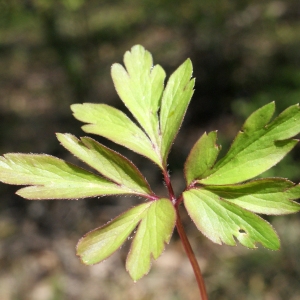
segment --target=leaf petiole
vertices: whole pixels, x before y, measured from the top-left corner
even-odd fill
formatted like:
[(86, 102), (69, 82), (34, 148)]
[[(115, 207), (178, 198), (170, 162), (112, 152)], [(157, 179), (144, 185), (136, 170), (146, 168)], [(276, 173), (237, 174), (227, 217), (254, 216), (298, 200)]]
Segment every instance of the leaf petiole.
[(176, 213), (177, 217), (176, 222), (176, 228), (182, 242), (185, 251), (189, 259), (193, 269), (194, 273), (199, 289), (200, 294), (202, 300), (208, 300), (208, 298), (204, 280), (202, 275), (201, 270), (194, 253), (189, 242), (182, 224), (179, 212), (178, 206), (175, 206)]
[(182, 193), (177, 199), (173, 189), (168, 171), (164, 168), (163, 174), (164, 178), (169, 194), (170, 199), (174, 206), (176, 213), (176, 228), (182, 243), (185, 251), (188, 257), (194, 272), (195, 277), (197, 282), (201, 298), (201, 300), (208, 300), (205, 284), (201, 271), (201, 270), (194, 253), (185, 232), (180, 216), (179, 209), (179, 204), (183, 201), (183, 197)]

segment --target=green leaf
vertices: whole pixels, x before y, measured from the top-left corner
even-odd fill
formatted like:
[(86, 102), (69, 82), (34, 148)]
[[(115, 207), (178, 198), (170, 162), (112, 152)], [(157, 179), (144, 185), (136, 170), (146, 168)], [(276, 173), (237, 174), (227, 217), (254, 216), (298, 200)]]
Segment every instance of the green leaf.
[(195, 81), (195, 79), (191, 80), (192, 74), (192, 64), (189, 58), (170, 76), (167, 85), (163, 94), (161, 106), (160, 117), (160, 128), (162, 137), (161, 150), (164, 162), (165, 163), (172, 144), (178, 132), (181, 125), (189, 103), (194, 91), (193, 89)]
[(101, 262), (115, 252), (126, 240), (140, 222), (139, 226), (126, 261), (126, 267), (134, 281), (139, 279), (150, 270), (151, 262), (151, 255), (156, 260), (161, 254), (165, 247), (165, 243), (169, 243), (175, 225), (176, 217), (176, 212), (170, 200), (162, 198), (158, 200), (145, 203), (131, 209), (117, 217), (107, 224), (88, 233), (80, 240), (77, 246), (77, 254), (85, 264), (89, 265)]
[(153, 201), (147, 212), (143, 218), (139, 226), (131, 246), (131, 249), (127, 258), (126, 264), (126, 268), (134, 281), (138, 280), (149, 272), (151, 265), (151, 257), (157, 259), (162, 253), (165, 247), (165, 243), (169, 243), (176, 221), (176, 212), (170, 200), (162, 198), (158, 200)]
[(291, 106), (284, 111), (274, 120), (268, 124), (275, 110), (275, 104), (272, 102), (255, 111), (246, 121), (241, 132), (239, 132), (227, 154), (222, 159), (217, 162), (210, 172), (210, 175), (203, 179), (199, 180), (199, 183), (215, 185), (232, 184), (242, 182), (252, 178), (260, 174), (279, 162), (299, 141), (290, 139), (300, 132), (300, 110), (298, 105)]
[(143, 217), (147, 212), (152, 203), (153, 202), (148, 202), (137, 206), (120, 215), (107, 224), (88, 233), (80, 239), (77, 245), (77, 254), (81, 259), (84, 264), (89, 265), (95, 264), (100, 262), (104, 260), (111, 255), (123, 244), (134, 229)]
[(286, 192), (290, 189), (294, 187), (294, 183), (282, 178), (267, 178), (249, 182), (244, 184), (231, 185), (225, 186), (205, 186), (204, 189), (212, 192), (222, 198), (228, 201), (253, 212), (271, 215), (277, 215), (294, 213), (300, 210), (300, 205), (297, 203), (289, 200), (299, 198), (299, 194), (296, 198), (291, 195), (291, 192)]
[(185, 206), (190, 216), (200, 231), (206, 236), (214, 242), (220, 244), (224, 243), (228, 245), (236, 245), (236, 241), (235, 238), (243, 245), (250, 248), (256, 248), (256, 243), (260, 243), (265, 247), (274, 250), (279, 249), (280, 245), (279, 238), (269, 223), (268, 223), (256, 215), (232, 203), (222, 199), (217, 195), (205, 189), (191, 189), (183, 193), (184, 201)]
[(0, 181), (8, 184), (23, 185), (29, 185), (31, 186), (18, 190), (17, 194), (25, 198), (38, 200), (47, 199), (74, 199), (104, 195), (115, 194), (126, 194), (131, 193), (131, 190), (126, 189), (115, 184), (105, 179), (55, 157), (47, 155), (9, 153), (0, 158)]
[(185, 176), (187, 184), (188, 185), (196, 179), (205, 178), (207, 173), (208, 173), (214, 164), (220, 150), (216, 143), (217, 136), (217, 132), (211, 132), (207, 135), (205, 132), (193, 147), (185, 163), (184, 169), (185, 171)]
[(291, 201), (292, 200), (300, 199), (300, 184), (296, 185), (295, 185), (291, 188), (286, 191), (286, 193)]
[(165, 73), (161, 66), (157, 65), (153, 67), (153, 62), (152, 55), (141, 46), (137, 45), (131, 48), (131, 52), (127, 51), (124, 56), (124, 61), (127, 71), (121, 64), (113, 64), (111, 70), (112, 78), (117, 92), (124, 103), (144, 129), (150, 138), (157, 147), (159, 146), (159, 126), (157, 113), (159, 108), (164, 85)]
[(71, 105), (71, 108), (74, 113), (75, 118), (83, 122), (89, 123), (88, 125), (84, 125), (82, 128), (85, 132), (100, 135), (116, 143), (126, 147), (152, 160), (162, 168), (160, 155), (154, 150), (154, 146), (144, 132), (136, 125), (121, 111), (105, 104), (99, 104), (85, 103), (83, 104), (75, 104)]
[(70, 134), (62, 134), (58, 133), (57, 136), (62, 145), (77, 157), (107, 178), (113, 181), (119, 185), (123, 186), (132, 191), (132, 193), (138, 194), (151, 195), (152, 193), (148, 183), (135, 166), (127, 159), (118, 153), (110, 149), (90, 138), (82, 138), (79, 140), (74, 136)]

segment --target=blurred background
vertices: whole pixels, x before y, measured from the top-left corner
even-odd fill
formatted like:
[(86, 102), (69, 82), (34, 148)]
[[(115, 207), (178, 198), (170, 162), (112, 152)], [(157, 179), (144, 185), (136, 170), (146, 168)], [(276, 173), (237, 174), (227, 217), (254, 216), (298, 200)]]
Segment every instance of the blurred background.
[[(76, 159), (60, 146), (54, 132), (68, 132), (80, 137), (86, 134), (79, 128), (82, 124), (74, 119), (69, 107), (72, 103), (95, 102), (107, 103), (127, 112), (114, 90), (110, 75), (110, 68), (113, 62), (122, 62), (124, 52), (136, 44), (142, 44), (153, 54), (154, 62), (161, 64), (169, 76), (188, 56), (193, 60), (196, 90), (181, 130), (170, 155), (169, 167), (176, 192), (180, 193), (184, 187), (182, 167), (191, 147), (204, 131), (219, 130), (219, 142), (226, 150), (247, 116), (262, 105), (275, 100), (278, 112), (300, 101), (300, 0), (273, 1), (245, 0), (200, 1), (196, 0), (121, 0), (0, 0), (0, 153), (13, 152), (48, 153), (81, 165)], [(140, 299), (189, 300), (198, 299), (198, 292), (191, 268), (176, 233), (162, 256), (154, 263), (151, 272), (136, 284), (132, 282), (124, 267), (129, 243), (103, 263), (92, 267), (83, 266), (75, 255), (76, 242), (84, 233), (103, 224), (141, 200), (127, 197), (109, 197), (76, 201), (27, 201), (15, 195), (16, 187), (0, 184), (0, 300), (73, 300)], [(200, 234), (182, 209), (184, 224), (204, 275), (210, 300), (248, 299), (259, 300), (300, 299), (300, 215), (293, 215), (267, 218), (275, 227), (281, 238), (281, 251), (273, 252), (261, 248), (249, 250), (240, 246), (232, 247), (215, 245)], [(98, 140), (128, 156), (141, 170), (158, 194), (165, 194), (160, 171), (146, 159), (95, 136)], [(287, 177), (299, 183), (300, 178), (300, 149), (298, 146), (285, 160), (264, 175)]]

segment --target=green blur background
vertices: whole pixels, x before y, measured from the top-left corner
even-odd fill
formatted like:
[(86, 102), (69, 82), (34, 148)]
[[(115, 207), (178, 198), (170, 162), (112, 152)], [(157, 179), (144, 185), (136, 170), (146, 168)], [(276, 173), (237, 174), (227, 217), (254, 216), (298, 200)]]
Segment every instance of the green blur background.
[[(141, 44), (152, 53), (155, 63), (160, 63), (169, 75), (188, 57), (193, 61), (196, 90), (180, 132), (170, 155), (169, 167), (176, 193), (180, 193), (184, 187), (182, 167), (191, 147), (204, 131), (219, 130), (219, 142), (226, 150), (247, 116), (262, 105), (275, 100), (278, 112), (300, 101), (300, 0), (269, 1), (249, 0), (212, 0), (208, 1), (190, 0), (118, 0), (0, 0), (0, 153), (13, 152), (48, 153), (81, 165), (76, 159), (60, 146), (54, 132), (67, 132), (84, 137), (80, 122), (73, 118), (69, 107), (72, 103), (95, 102), (107, 103), (127, 112), (114, 90), (110, 75), (110, 68), (113, 62), (122, 62), (124, 52), (136, 44)], [(98, 300), (139, 299), (188, 300), (199, 299), (193, 274), (176, 232), (164, 253), (154, 264), (149, 274), (136, 283), (132, 282), (124, 267), (126, 257), (130, 244), (126, 243), (121, 249), (103, 263), (92, 267), (83, 266), (75, 255), (76, 242), (84, 233), (103, 224), (141, 200), (130, 197), (109, 197), (76, 201), (28, 201), (14, 195), (17, 188), (0, 183), (0, 300)], [(281, 237), (282, 246), (280, 251), (274, 252), (266, 250), (259, 246), (257, 250), (249, 250), (239, 245), (235, 247), (215, 245), (201, 235), (182, 208), (184, 224), (204, 275), (210, 300), (263, 300), (300, 300), (300, 215), (267, 217)], [(141, 170), (158, 194), (165, 194), (161, 173), (151, 162), (100, 138), (95, 138), (129, 157)], [(281, 163), (264, 175), (287, 177), (298, 183), (300, 179), (300, 148), (296, 147)]]

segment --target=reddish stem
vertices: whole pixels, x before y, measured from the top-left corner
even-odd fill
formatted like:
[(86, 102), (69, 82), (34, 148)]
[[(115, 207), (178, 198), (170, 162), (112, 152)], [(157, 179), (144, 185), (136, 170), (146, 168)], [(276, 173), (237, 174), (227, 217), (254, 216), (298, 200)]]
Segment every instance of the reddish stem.
[(176, 199), (173, 189), (170, 179), (168, 172), (164, 168), (163, 174), (165, 182), (166, 185), (168, 190), (170, 199), (174, 205), (176, 203)]
[(198, 286), (201, 297), (202, 300), (208, 300), (205, 284), (199, 265), (197, 261), (194, 253), (189, 242), (182, 224), (178, 208), (178, 206), (175, 206), (176, 212), (177, 214), (176, 227), (181, 240), (186, 253), (189, 259), (193, 269)]
[(163, 172), (165, 182), (168, 189), (170, 199), (172, 202), (176, 211), (177, 216), (176, 223), (176, 227), (181, 240), (185, 251), (189, 259), (193, 269), (195, 276), (199, 289), (200, 295), (202, 300), (208, 300), (205, 284), (200, 268), (194, 253), (189, 242), (182, 224), (178, 208), (183, 199), (182, 195), (177, 199), (176, 199), (170, 179), (169, 175), (165, 168)]

